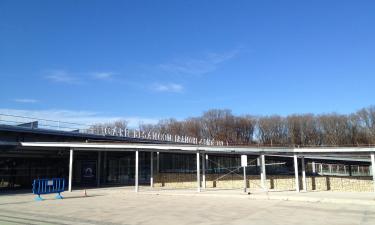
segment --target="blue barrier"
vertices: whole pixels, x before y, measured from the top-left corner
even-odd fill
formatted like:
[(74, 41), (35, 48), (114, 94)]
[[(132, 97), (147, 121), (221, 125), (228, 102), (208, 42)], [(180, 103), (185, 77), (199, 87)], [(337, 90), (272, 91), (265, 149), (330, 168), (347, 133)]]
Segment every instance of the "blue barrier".
[(39, 196), (42, 194), (58, 193), (57, 194), (55, 198), (58, 199), (63, 199), (63, 198), (60, 193), (64, 191), (65, 189), (65, 179), (63, 178), (54, 178), (50, 179), (35, 179), (33, 182), (33, 190), (32, 188), (33, 194), (39, 195), (34, 199), (38, 201), (44, 200)]

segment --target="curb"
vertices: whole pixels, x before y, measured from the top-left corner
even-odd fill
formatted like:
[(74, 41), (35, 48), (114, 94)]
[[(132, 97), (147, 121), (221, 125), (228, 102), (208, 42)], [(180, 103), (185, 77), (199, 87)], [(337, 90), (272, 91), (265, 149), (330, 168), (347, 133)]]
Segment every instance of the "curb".
[(346, 199), (330, 198), (303, 197), (295, 196), (281, 196), (263, 195), (251, 194), (253, 195), (237, 194), (239, 195), (233, 194), (217, 194), (195, 193), (176, 193), (154, 192), (139, 192), (139, 194), (150, 195), (173, 196), (180, 196), (203, 197), (221, 197), (240, 198), (254, 200), (271, 200), (305, 202), (318, 203), (341, 204), (353, 204), (358, 205), (375, 206), (375, 199), (371, 200)]

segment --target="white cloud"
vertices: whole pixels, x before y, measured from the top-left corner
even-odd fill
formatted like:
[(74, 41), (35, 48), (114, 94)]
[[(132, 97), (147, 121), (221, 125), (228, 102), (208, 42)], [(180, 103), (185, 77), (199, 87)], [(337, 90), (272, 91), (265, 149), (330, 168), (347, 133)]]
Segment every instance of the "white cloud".
[(128, 121), (128, 126), (132, 128), (139, 128), (137, 127), (141, 124), (156, 124), (158, 123), (160, 119), (152, 118), (135, 117), (125, 117), (124, 120)]
[(157, 83), (159, 84), (154, 84), (152, 87), (153, 90), (159, 92), (173, 92), (178, 93), (182, 92), (184, 88), (183, 87), (182, 85), (174, 83), (163, 84)]
[(175, 74), (192, 75), (202, 75), (213, 71), (217, 69), (219, 65), (233, 58), (238, 55), (239, 51), (237, 50), (224, 53), (207, 53), (204, 57), (197, 59), (190, 58), (182, 60), (183, 59), (176, 60), (170, 63), (159, 64), (159, 68), (166, 72)]
[(14, 102), (21, 103), (35, 103), (39, 102), (39, 101), (35, 99), (25, 98), (16, 98), (18, 99), (13, 99)]
[(80, 73), (72, 72), (68, 72), (64, 70), (49, 70), (51, 71), (47, 71), (45, 76), (43, 77), (46, 79), (56, 83), (75, 84), (81, 84), (84, 82), (88, 82), (91, 80), (108, 80), (106, 81), (112, 80), (115, 73), (111, 72), (88, 72)]
[(53, 71), (48, 71), (46, 76), (44, 77), (52, 82), (61, 83), (75, 84), (80, 82), (80, 80), (78, 77), (74, 76), (63, 70), (51, 70)]
[(92, 74), (93, 78), (103, 80), (111, 80), (113, 77), (114, 73), (110, 72), (97, 72)]
[[(85, 124), (88, 126), (97, 123), (101, 123), (112, 122), (118, 120), (124, 120), (128, 121), (128, 126), (131, 128), (138, 128), (139, 124), (144, 123), (148, 123), (155, 124), (160, 120), (156, 118), (146, 118), (134, 116), (127, 117), (111, 116), (106, 116), (98, 112), (86, 111), (64, 110), (51, 109), (43, 110), (30, 110), (26, 109), (24, 110), (14, 109), (0, 108), (0, 114), (6, 114), (1, 116), (1, 120), (18, 122), (19, 123), (24, 123), (34, 121), (40, 118), (39, 123), (40, 125), (57, 126), (57, 122), (51, 122), (54, 121), (60, 121), (60, 127), (65, 126), (68, 128), (74, 129), (85, 128)], [(23, 116), (21, 117), (11, 117), (6, 115)], [(40, 119), (48, 120), (52, 121), (44, 121)], [(74, 123), (76, 124), (67, 124), (69, 123)], [(23, 117), (28, 117), (29, 118), (21, 118)], [(68, 123), (62, 123), (67, 121)]]

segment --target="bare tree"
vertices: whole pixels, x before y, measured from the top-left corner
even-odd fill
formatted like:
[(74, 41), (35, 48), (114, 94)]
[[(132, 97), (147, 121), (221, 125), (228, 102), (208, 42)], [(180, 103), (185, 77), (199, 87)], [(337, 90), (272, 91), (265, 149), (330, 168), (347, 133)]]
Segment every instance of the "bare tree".
[[(231, 110), (225, 109), (214, 109), (206, 111), (200, 116), (179, 121), (173, 118), (164, 120), (160, 120), (157, 124), (140, 124), (139, 129), (147, 133), (154, 132), (166, 134), (195, 137), (199, 139), (212, 139), (232, 145), (248, 145), (253, 144), (279, 146), (338, 146), (361, 145), (375, 145), (375, 107), (371, 106), (348, 115), (334, 114), (336, 113), (319, 115), (307, 114), (295, 114), (284, 117), (276, 115), (272, 116), (264, 116), (256, 117), (248, 115), (244, 116), (237, 116), (232, 114)], [(125, 121), (117, 121), (110, 123), (95, 124), (90, 128), (99, 132), (105, 127), (126, 129), (128, 123)]]
[(272, 145), (270, 146), (276, 145), (280, 146), (281, 145), (287, 145), (288, 143), (287, 124), (286, 119), (283, 118), (279, 116), (271, 116), (269, 117), (260, 117), (258, 120), (258, 130), (259, 128), (258, 135), (260, 144), (267, 145)]
[(333, 114), (325, 114), (327, 115), (323, 115), (319, 116), (319, 123), (321, 127), (323, 134), (323, 144), (326, 145), (334, 146), (343, 145), (350, 145), (351, 138), (350, 136), (351, 132), (349, 127), (348, 124), (348, 120), (347, 116), (343, 115)]

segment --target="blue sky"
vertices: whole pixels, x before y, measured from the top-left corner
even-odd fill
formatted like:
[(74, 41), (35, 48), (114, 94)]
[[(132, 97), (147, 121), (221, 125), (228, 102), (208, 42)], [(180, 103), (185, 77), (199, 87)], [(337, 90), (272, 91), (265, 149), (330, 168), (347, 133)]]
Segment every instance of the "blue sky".
[(375, 1), (170, 1), (33, 1), (1, 0), (0, 8), (0, 112), (69, 120), (79, 119), (85, 122), (123, 118), (130, 120), (134, 127), (139, 121), (154, 122), (159, 119), (173, 117), (180, 119), (200, 115), (203, 111), (213, 108), (231, 109), (236, 114), (268, 115), (277, 114), (338, 112), (349, 113), (366, 106), (374, 105), (375, 59)]

